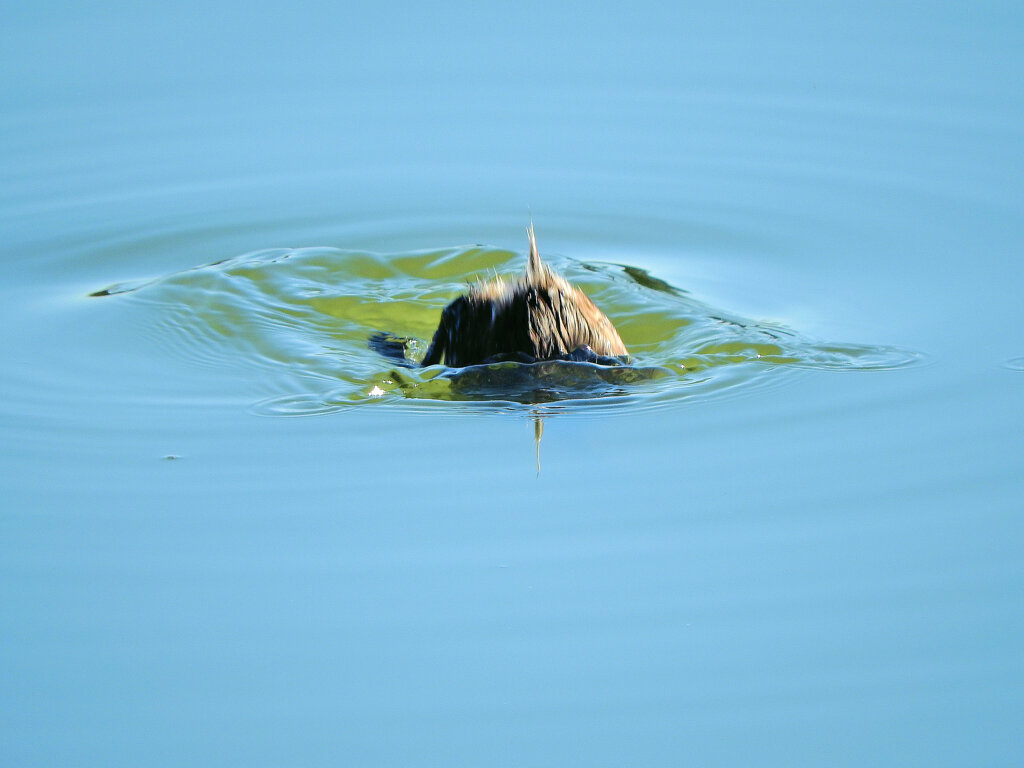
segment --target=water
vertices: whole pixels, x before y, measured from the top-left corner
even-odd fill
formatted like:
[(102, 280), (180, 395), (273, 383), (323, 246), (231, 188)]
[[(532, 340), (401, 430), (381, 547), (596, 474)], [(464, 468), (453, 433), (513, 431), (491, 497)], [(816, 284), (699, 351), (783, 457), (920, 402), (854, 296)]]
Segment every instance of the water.
[[(152, 280), (117, 283), (89, 294), (95, 298), (128, 296), (151, 305), (146, 312), (161, 337), (172, 339), (183, 355), (224, 365), (249, 364), (290, 393), (270, 396), (253, 409), (267, 415), (322, 414), (382, 398), (401, 404), (434, 400), (472, 402), (492, 406), (551, 404), (546, 414), (563, 413), (562, 401), (580, 401), (593, 416), (600, 399), (635, 413), (641, 402), (653, 406), (746, 385), (787, 366), (830, 370), (886, 370), (914, 363), (918, 356), (903, 350), (810, 342), (786, 327), (761, 324), (700, 304), (675, 287), (633, 266), (568, 263), (558, 270), (615, 317), (632, 353), (622, 366), (556, 361), (528, 364), (506, 362), (462, 370), (435, 365), (419, 369), (444, 306), (472, 283), (507, 273), (516, 279), (507, 262), (523, 259), (503, 250), (475, 246), (396, 254), (357, 253), (333, 248), (270, 249), (246, 254)], [(395, 348), (390, 355), (381, 344)]]
[[(115, 4), (8, 9), (0, 40), (0, 220), (3, 226), (0, 513), (0, 757), (5, 765), (676, 765), (1016, 765), (1022, 753), (1022, 354), (1021, 11), (1013, 5), (826, 8), (810, 5), (564, 10), (541, 6), (354, 9), (188, 4), (148, 11)], [(452, 398), (448, 378), (412, 370), (413, 387), (367, 396), (392, 370), (359, 341), (371, 328), (426, 339), (441, 307), (468, 278), (520, 269), (531, 214), (545, 255), (596, 297), (643, 365), (672, 374), (574, 398)], [(538, 475), (534, 428), (544, 422)]]

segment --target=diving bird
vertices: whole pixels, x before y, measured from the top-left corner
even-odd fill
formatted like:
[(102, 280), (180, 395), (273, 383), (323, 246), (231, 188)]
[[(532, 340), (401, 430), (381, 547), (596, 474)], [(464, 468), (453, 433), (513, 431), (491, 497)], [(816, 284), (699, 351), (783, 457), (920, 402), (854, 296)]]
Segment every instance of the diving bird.
[(528, 228), (529, 254), (525, 275), (508, 281), (499, 277), (489, 282), (479, 282), (445, 308), (422, 365), (427, 366), (443, 362), (450, 367), (462, 367), (498, 361), (534, 362), (559, 359), (613, 365), (621, 365), (628, 352), (613, 324), (585, 294), (541, 261), (532, 222)]

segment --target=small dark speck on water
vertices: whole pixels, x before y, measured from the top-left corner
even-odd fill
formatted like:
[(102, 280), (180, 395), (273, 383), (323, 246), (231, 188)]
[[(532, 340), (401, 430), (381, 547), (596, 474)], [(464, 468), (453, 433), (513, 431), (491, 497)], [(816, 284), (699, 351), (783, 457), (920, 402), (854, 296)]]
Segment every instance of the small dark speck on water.
[(164, 461), (165, 460), (170, 461), (178, 460), (182, 457), (180, 455), (170, 454), (163, 456)]
[(661, 279), (653, 276), (646, 270), (631, 266), (624, 266), (623, 271), (638, 284), (653, 290), (677, 296), (688, 293), (673, 286)]

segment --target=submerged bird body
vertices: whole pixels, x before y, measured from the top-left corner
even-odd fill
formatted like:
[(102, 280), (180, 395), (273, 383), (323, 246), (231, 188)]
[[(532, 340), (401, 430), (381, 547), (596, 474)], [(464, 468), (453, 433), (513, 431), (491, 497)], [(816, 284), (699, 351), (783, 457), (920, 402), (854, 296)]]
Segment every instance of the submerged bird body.
[(526, 273), (518, 279), (506, 281), (499, 278), (487, 283), (479, 283), (446, 307), (423, 362), (424, 366), (438, 364), (443, 360), (450, 367), (463, 367), (498, 360), (529, 362), (560, 359), (569, 359), (612, 364), (618, 364), (628, 352), (612, 323), (585, 294), (541, 262), (532, 223), (528, 230), (530, 250)]

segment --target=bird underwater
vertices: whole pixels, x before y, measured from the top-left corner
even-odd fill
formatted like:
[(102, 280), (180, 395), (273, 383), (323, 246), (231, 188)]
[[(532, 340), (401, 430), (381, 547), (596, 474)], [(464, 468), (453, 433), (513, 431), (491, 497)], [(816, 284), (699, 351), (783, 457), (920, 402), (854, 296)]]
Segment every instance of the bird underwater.
[(541, 261), (532, 222), (527, 229), (529, 253), (525, 274), (513, 279), (496, 278), (488, 282), (479, 282), (446, 306), (422, 363), (423, 367), (442, 363), (450, 367), (463, 367), (496, 362), (532, 363), (553, 360), (594, 363), (601, 365), (622, 365), (628, 361), (628, 351), (611, 321), (583, 292)]

